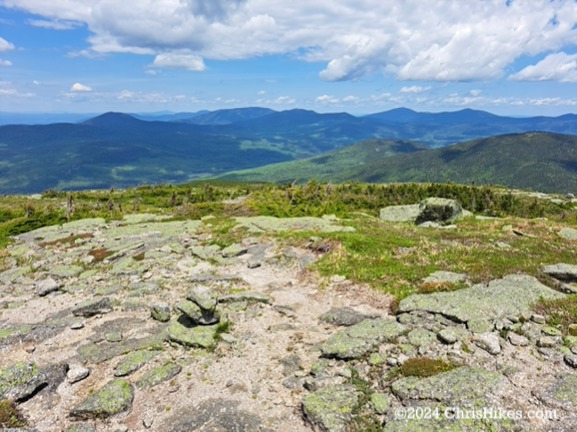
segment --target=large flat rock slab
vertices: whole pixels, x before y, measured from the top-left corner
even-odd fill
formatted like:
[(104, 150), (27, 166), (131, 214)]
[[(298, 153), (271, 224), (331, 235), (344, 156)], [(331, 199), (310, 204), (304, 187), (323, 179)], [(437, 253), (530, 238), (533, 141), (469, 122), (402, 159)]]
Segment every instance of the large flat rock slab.
[(483, 321), (496, 322), (497, 320), (514, 317), (529, 317), (532, 313), (531, 306), (541, 298), (548, 299), (558, 299), (566, 296), (542, 284), (535, 277), (524, 275), (510, 275), (484, 284), (479, 284), (469, 288), (462, 289), (457, 291), (428, 294), (419, 294), (407, 297), (400, 302), (399, 313), (404, 313), (416, 311), (425, 311), (431, 313), (440, 314), (455, 321), (462, 323), (473, 321)]
[(367, 319), (334, 334), (320, 347), (324, 357), (343, 359), (352, 359), (359, 358), (370, 352), (380, 343), (392, 341), (402, 334), (407, 331), (405, 327), (394, 320), (378, 318), (380, 319)]
[(315, 217), (306, 217), (280, 218), (268, 216), (257, 216), (255, 217), (236, 217), (235, 219), (239, 226), (247, 228), (250, 233), (280, 232), (285, 231), (303, 231), (326, 232), (353, 232), (356, 230), (352, 227), (339, 225), (339, 219), (328, 217), (319, 218)]

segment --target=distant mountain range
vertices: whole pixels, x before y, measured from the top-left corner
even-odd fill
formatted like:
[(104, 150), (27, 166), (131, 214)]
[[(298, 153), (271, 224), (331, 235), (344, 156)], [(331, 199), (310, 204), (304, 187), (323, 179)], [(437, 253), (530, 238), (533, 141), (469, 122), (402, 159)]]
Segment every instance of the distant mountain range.
[[(441, 113), (421, 113), (402, 108), (361, 117), (343, 113), (320, 114), (313, 111), (298, 109), (279, 112), (265, 108), (251, 107), (246, 108), (188, 113), (162, 113), (133, 115), (121, 113), (108, 113), (73, 123), (55, 123), (44, 125), (0, 125), (0, 193), (24, 193), (39, 192), (50, 188), (71, 189), (123, 187), (145, 183), (184, 182), (194, 179), (218, 176), (230, 171), (254, 168), (269, 164), (312, 157), (346, 148), (362, 141), (374, 140), (309, 162), (318, 176), (343, 176), (347, 160), (366, 166), (380, 154), (421, 152), (427, 148), (443, 147), (457, 143), (496, 135), (535, 131), (569, 134), (577, 134), (577, 115), (569, 114), (558, 117), (515, 118), (498, 116), (482, 111), (469, 110)], [(280, 177), (299, 177), (294, 164)], [(0, 112), (0, 123), (7, 117)], [(300, 164), (300, 168), (304, 173), (309, 169)]]
[[(503, 185), (514, 188), (561, 193), (577, 193), (577, 136), (537, 132), (510, 134), (475, 140), (439, 149), (423, 149), (404, 142), (378, 140), (366, 141), (344, 149), (311, 158), (281, 163), (244, 171), (235, 172), (222, 176), (226, 179), (251, 182), (302, 182), (312, 179), (337, 182), (352, 181), (361, 181), (373, 183), (402, 182), (445, 182)], [(354, 159), (346, 156), (354, 153)]]

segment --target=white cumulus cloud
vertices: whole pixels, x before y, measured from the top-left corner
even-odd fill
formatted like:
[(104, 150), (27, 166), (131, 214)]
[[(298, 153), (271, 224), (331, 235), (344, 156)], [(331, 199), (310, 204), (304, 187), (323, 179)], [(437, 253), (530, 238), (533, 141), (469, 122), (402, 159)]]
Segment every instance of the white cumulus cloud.
[(86, 24), (91, 33), (89, 50), (100, 53), (121, 52), (155, 56), (155, 67), (173, 67), (199, 71), (204, 69), (204, 60), (244, 59), (267, 55), (289, 54), (304, 61), (323, 62), (326, 66), (319, 76), (325, 80), (334, 81), (353, 80), (376, 73), (389, 74), (403, 80), (428, 81), (473, 81), (499, 78), (519, 57), (561, 52), (577, 40), (577, 8), (574, 0), (518, 0), (511, 2), (500, 0), (336, 0), (328, 1), (292, 0), (288, 3), (280, 0), (103, 0), (0, 0), (0, 5), (33, 13), (52, 23), (76, 22)]
[(182, 52), (171, 52), (158, 54), (155, 58), (153, 64), (156, 67), (167, 68), (180, 68), (192, 71), (202, 71), (206, 69), (202, 58), (187, 51)]
[(512, 80), (527, 81), (549, 81), (572, 82), (577, 82), (577, 54), (570, 55), (563, 52), (551, 54), (536, 64), (527, 67), (510, 77)]
[(75, 83), (71, 86), (70, 91), (73, 92), (88, 92), (92, 91), (92, 88), (88, 86), (84, 85), (80, 83)]
[(3, 67), (9, 67), (13, 66), (13, 63), (11, 61), (5, 60), (4, 60), (0, 58), (0, 66)]
[(430, 86), (426, 87), (416, 86), (405, 86), (400, 89), (401, 94), (402, 93), (412, 93), (416, 94), (425, 92), (431, 89), (431, 87)]
[(4, 39), (5, 38), (0, 37), (0, 52), (2, 52), (12, 50), (15, 48), (13, 44)]

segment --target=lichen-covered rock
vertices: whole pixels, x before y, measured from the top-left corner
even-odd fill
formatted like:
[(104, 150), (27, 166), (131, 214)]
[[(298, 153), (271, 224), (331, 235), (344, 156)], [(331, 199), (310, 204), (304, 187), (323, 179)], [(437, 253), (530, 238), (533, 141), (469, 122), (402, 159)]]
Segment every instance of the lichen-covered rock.
[(27, 398), (31, 396), (41, 387), (47, 384), (46, 376), (39, 369), (34, 363), (20, 362), (10, 366), (0, 369), (0, 400), (7, 399), (15, 401), (19, 401)]
[(380, 209), (380, 219), (387, 222), (414, 222), (419, 214), (419, 204), (415, 204), (411, 205), (404, 205), (390, 206)]
[(358, 404), (360, 395), (354, 386), (348, 385), (336, 385), (321, 388), (310, 394), (305, 397), (302, 404), (305, 417), (310, 423), (318, 427), (323, 431), (328, 432), (344, 432), (351, 420), (353, 411)]
[(264, 427), (260, 418), (256, 415), (248, 411), (238, 408), (239, 401), (220, 399), (209, 399), (192, 408), (186, 406), (176, 412), (162, 424), (158, 427), (157, 431), (168, 432), (187, 432), (194, 431), (227, 432), (273, 432), (269, 429)]
[(113, 306), (109, 297), (105, 297), (98, 300), (92, 300), (82, 303), (74, 308), (72, 311), (73, 315), (78, 316), (87, 317), (91, 317), (100, 314), (108, 313), (113, 310)]
[(235, 219), (239, 226), (247, 228), (250, 233), (278, 232), (287, 231), (304, 231), (327, 232), (353, 232), (356, 230), (352, 227), (342, 226), (337, 224), (338, 220), (330, 218), (304, 217), (284, 218), (279, 218), (268, 216), (257, 216), (255, 217), (236, 217)]
[(83, 419), (106, 418), (127, 410), (131, 408), (134, 395), (134, 390), (131, 383), (123, 379), (116, 379), (108, 383), (103, 387), (94, 393), (90, 395), (81, 403), (72, 409), (70, 416), (74, 418)]
[(77, 423), (69, 427), (65, 432), (97, 432), (96, 426), (90, 423), (87, 423), (83, 422), (81, 423)]
[(158, 355), (158, 351), (148, 350), (138, 350), (140, 351), (135, 351), (128, 354), (117, 364), (114, 371), (114, 376), (121, 377), (129, 375), (138, 370), (152, 359)]
[(188, 300), (184, 300), (179, 303), (176, 307), (177, 310), (181, 312), (187, 317), (195, 324), (202, 325), (209, 325), (214, 324), (219, 322), (220, 318), (220, 312), (215, 309), (211, 309), (207, 310), (200, 307), (195, 303)]
[(402, 300), (399, 305), (399, 313), (418, 311), (424, 311), (439, 314), (458, 322), (466, 323), (472, 320), (481, 320), (493, 323), (497, 321), (512, 317), (530, 317), (532, 313), (531, 306), (541, 298), (548, 299), (556, 299), (565, 298), (564, 294), (555, 291), (539, 282), (535, 277), (524, 275), (509, 275), (500, 279), (494, 280), (486, 284), (479, 284), (469, 288), (465, 288), (457, 291), (428, 294), (419, 294), (410, 296)]
[(446, 271), (437, 271), (424, 278), (423, 281), (424, 283), (439, 284), (456, 284), (461, 282), (465, 282), (467, 279), (467, 275), (463, 273), (459, 273)]
[(340, 307), (338, 308), (333, 308), (324, 314), (319, 317), (319, 321), (330, 324), (338, 326), (351, 326), (357, 324), (362, 321), (368, 318), (371, 318), (349, 307)]
[(196, 326), (189, 320), (185, 317), (181, 317), (177, 320), (173, 321), (167, 331), (167, 336), (169, 340), (185, 346), (196, 348), (203, 348), (207, 349), (215, 346), (219, 325)]
[(564, 263), (558, 263), (560, 264), (548, 265), (543, 267), (543, 272), (559, 280), (566, 282), (573, 282), (577, 281), (577, 265), (568, 264)]
[(577, 240), (577, 230), (572, 228), (566, 227), (559, 231), (559, 236), (567, 240)]
[(443, 198), (432, 197), (424, 200), (419, 204), (419, 213), (416, 218), (415, 223), (419, 225), (425, 222), (434, 222), (446, 225), (451, 224), (461, 216), (463, 210), (460, 204), (455, 200)]
[(501, 349), (500, 340), (498, 335), (494, 333), (483, 333), (476, 336), (474, 341), (476, 345), (491, 354), (496, 355), (500, 353)]
[(551, 385), (539, 392), (535, 392), (538, 399), (540, 399), (545, 404), (553, 408), (565, 409), (574, 412), (577, 408), (577, 375), (573, 373), (569, 374), (560, 374)]
[(137, 387), (146, 389), (153, 387), (163, 382), (171, 379), (177, 375), (181, 372), (182, 368), (179, 364), (173, 362), (169, 362), (165, 364), (155, 368), (149, 371), (142, 377), (136, 383)]
[(218, 302), (225, 303), (244, 302), (255, 303), (272, 304), (273, 300), (270, 296), (258, 292), (246, 291), (235, 293), (225, 295), (220, 298)]
[(435, 333), (420, 327), (412, 330), (406, 335), (408, 339), (410, 344), (419, 347), (425, 347), (430, 345), (437, 340)]
[(53, 278), (49, 277), (40, 281), (36, 285), (36, 292), (41, 298), (51, 293), (56, 291), (62, 287), (63, 284), (56, 282)]
[(208, 311), (213, 311), (216, 309), (218, 302), (218, 297), (212, 289), (206, 286), (202, 285), (197, 285), (190, 290), (187, 295), (187, 299), (194, 303), (203, 310)]
[(169, 322), (171, 315), (170, 306), (165, 303), (156, 303), (150, 306), (151, 316), (154, 319), (161, 322)]
[(406, 331), (405, 327), (394, 320), (380, 319), (367, 319), (357, 324), (342, 330), (334, 334), (320, 347), (324, 357), (333, 357), (341, 359), (352, 359), (361, 357), (374, 349), (379, 344), (385, 342), (391, 342)]
[(391, 388), (394, 394), (405, 402), (412, 400), (430, 400), (444, 403), (448, 406), (466, 406), (465, 404), (477, 406), (484, 406), (485, 402), (490, 401), (493, 395), (498, 395), (503, 391), (506, 379), (501, 375), (476, 367), (465, 366), (425, 378), (407, 377), (394, 381)]
[(370, 398), (371, 404), (374, 410), (378, 414), (385, 414), (391, 406), (392, 401), (390, 396), (386, 394), (382, 393), (373, 393)]

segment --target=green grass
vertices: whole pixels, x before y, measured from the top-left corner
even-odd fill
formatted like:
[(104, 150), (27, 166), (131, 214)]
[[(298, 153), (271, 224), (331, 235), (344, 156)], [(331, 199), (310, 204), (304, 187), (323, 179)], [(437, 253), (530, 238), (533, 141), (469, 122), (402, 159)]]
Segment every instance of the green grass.
[(20, 411), (16, 404), (12, 401), (8, 400), (0, 400), (0, 428), (18, 428), (27, 426), (27, 422), (23, 415)]
[(577, 336), (575, 328), (570, 326), (577, 324), (577, 295), (571, 295), (562, 299), (552, 300), (541, 300), (534, 306), (534, 310), (538, 313), (546, 316), (548, 324), (561, 329), (565, 335)]
[(447, 372), (458, 366), (453, 363), (447, 362), (441, 359), (433, 359), (426, 357), (415, 357), (408, 359), (400, 366), (396, 369), (395, 374), (407, 377), (412, 376), (422, 378), (429, 377), (440, 373)]

